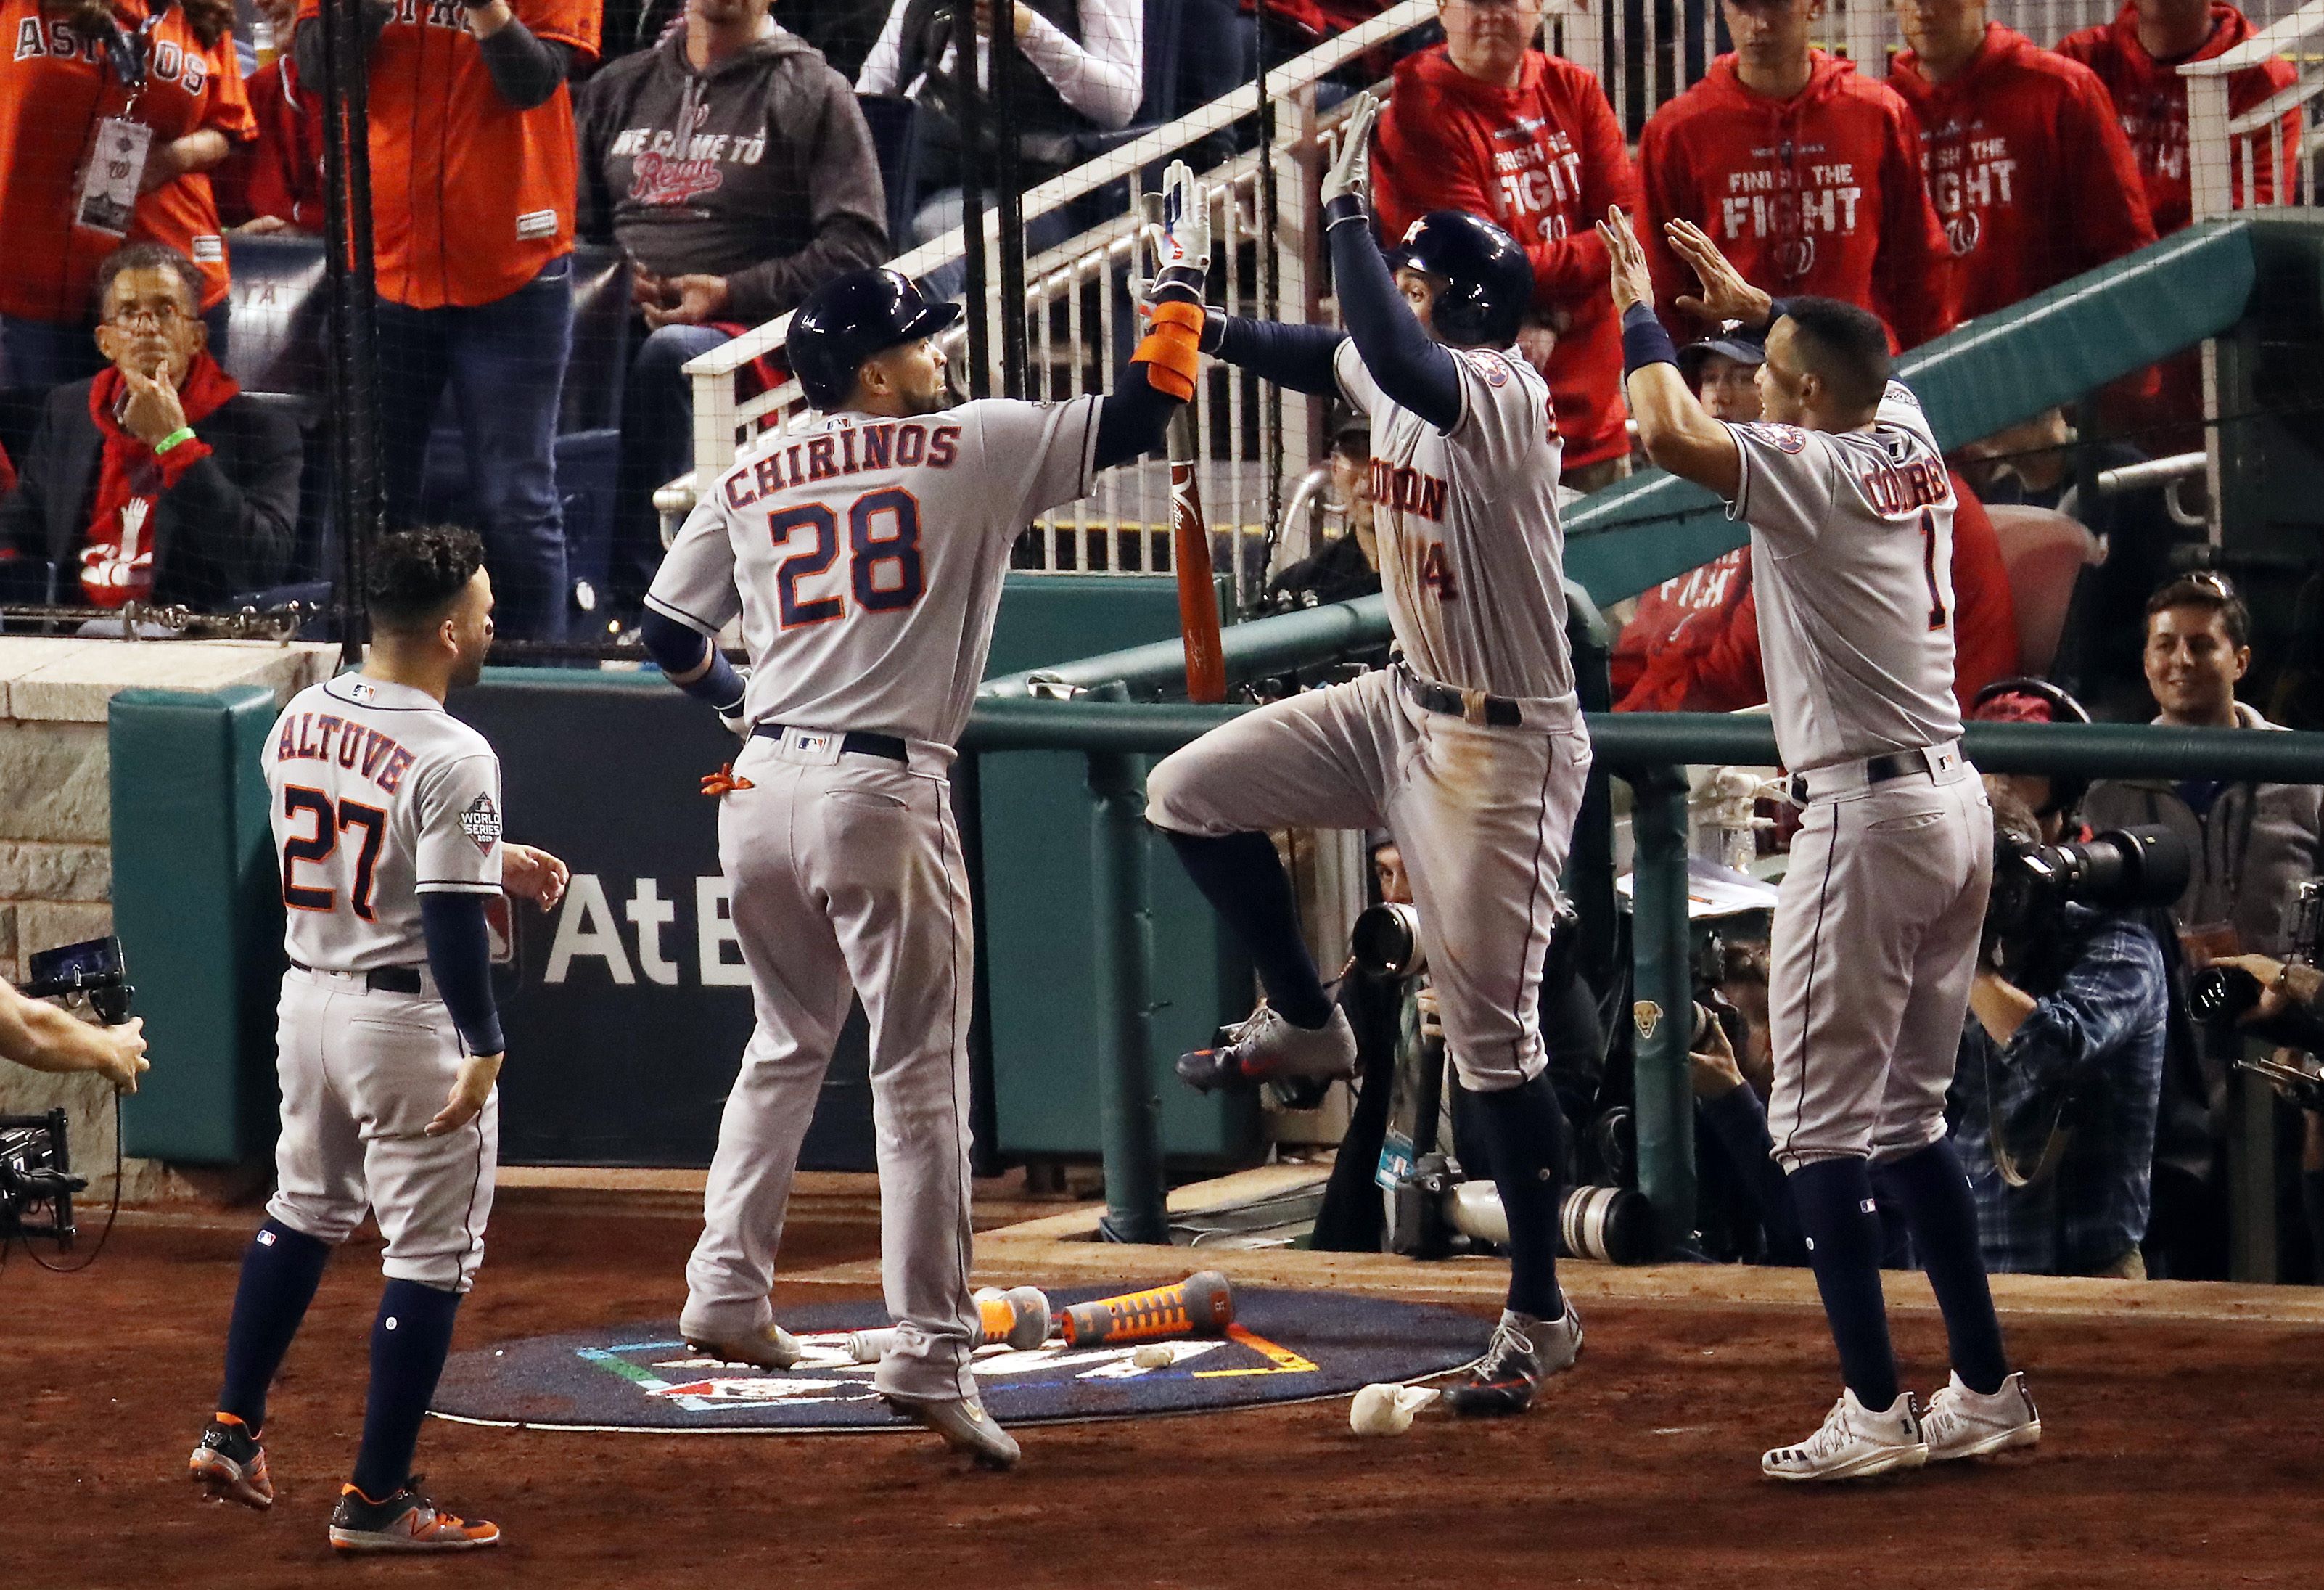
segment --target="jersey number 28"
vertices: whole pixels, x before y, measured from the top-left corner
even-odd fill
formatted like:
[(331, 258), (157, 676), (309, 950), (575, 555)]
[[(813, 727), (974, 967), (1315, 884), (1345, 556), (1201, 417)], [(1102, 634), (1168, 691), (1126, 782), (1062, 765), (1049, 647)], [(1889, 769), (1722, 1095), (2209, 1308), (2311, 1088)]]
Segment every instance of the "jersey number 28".
[[(387, 814), (383, 809), (343, 800), (335, 808), (327, 793), (309, 787), (289, 786), (283, 790), (283, 816), (293, 830), (283, 843), (281, 873), (284, 904), (291, 910), (328, 912), (337, 909), (337, 890), (300, 882), (296, 869), (301, 864), (326, 864), (333, 856), (340, 836), (352, 828), (363, 830), (348, 901), (356, 915), (365, 920), (373, 920), (374, 873), (387, 827)], [(295, 830), (303, 818), (312, 818), (311, 831), (302, 836)]]
[[(901, 487), (889, 486), (868, 491), (851, 504), (846, 513), (850, 579), (855, 604), (864, 611), (881, 612), (909, 608), (925, 592), (917, 496)], [(840, 552), (838, 516), (829, 505), (811, 502), (771, 514), (768, 528), (774, 545), (781, 548), (803, 532), (813, 541), (779, 562), (776, 574), (779, 622), (783, 630), (843, 618), (847, 611), (846, 596), (839, 589), (824, 596), (801, 596), (798, 584), (830, 571)]]

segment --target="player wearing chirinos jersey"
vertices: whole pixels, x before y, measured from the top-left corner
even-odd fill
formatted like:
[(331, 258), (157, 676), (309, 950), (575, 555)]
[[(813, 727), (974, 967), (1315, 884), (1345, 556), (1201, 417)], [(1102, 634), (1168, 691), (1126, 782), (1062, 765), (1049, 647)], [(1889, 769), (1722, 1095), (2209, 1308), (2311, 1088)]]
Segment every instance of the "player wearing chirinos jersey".
[[(1868, 310), (1824, 298), (1775, 301), (1748, 284), (1702, 230), (1674, 222), (1666, 243), (1698, 274), (1710, 312), (1766, 331), (1760, 422), (1712, 420), (1688, 392), (1655, 307), (1646, 256), (1618, 209), (1600, 228), (1613, 253), (1612, 297), (1624, 319), (1628, 395), (1653, 461), (1719, 494), (1749, 526), (1763, 658), (1777, 745), (1804, 809), (1774, 919), (1770, 1024), (1775, 1071), (1768, 1117), (1840, 1357), (1845, 1389), (1820, 1429), (1802, 1444), (1766, 1452), (1762, 1470), (1777, 1480), (1843, 1480), (2034, 1444), (2041, 1428), (2022, 1373), (2010, 1373), (1982, 1262), (1972, 1196), (1942, 1113), (1980, 939), (1992, 866), (1992, 817), (1975, 771), (1960, 753), (1960, 716), (1952, 692), (1951, 489), (1941, 453), (1911, 391), (1892, 379), (1885, 329)], [(1953, 1374), (1923, 1417), (1897, 1381), (1877, 1270), (1882, 1244), (1869, 1169), (1876, 1162), (1900, 1199), (1947, 1326)]]
[[(798, 1154), (853, 992), (866, 1006), (882, 1210), (882, 1281), (898, 1335), (874, 1373), (878, 1392), (984, 1465), (1012, 1465), (1019, 1450), (976, 1397), (969, 1360), (982, 1336), (971, 1294), (967, 1038), (972, 1000), (970, 898), (947, 776), (985, 662), (1011, 545), (1032, 514), (1087, 495), (1094, 470), (1130, 461), (1161, 444), (1169, 413), (1193, 392), (1204, 264), (1209, 257), (1207, 199), (1181, 162), (1166, 179), (1172, 225), (1150, 332), (1111, 395), (1054, 403), (947, 401), (935, 335), (959, 315), (891, 271), (859, 271), (820, 287), (794, 317), (787, 353), (819, 416), (770, 439), (708, 486), (647, 596), (644, 642), (673, 682), (715, 705), (748, 744), (714, 783), (733, 921), (753, 985), (756, 1028), (725, 1106), (706, 1197), (706, 1229), (689, 1262), (681, 1335), (699, 1351), (769, 1368), (788, 1367), (799, 1351), (770, 1308), (774, 1262)], [(746, 682), (710, 642), (738, 615), (751, 662)]]
[(1524, 250), (1493, 224), (1456, 211), (1429, 212), (1407, 229), (1394, 274), (1374, 242), (1366, 213), (1367, 140), (1378, 104), (1366, 94), (1350, 115), (1323, 191), (1335, 284), (1347, 332), (1212, 317), (1205, 342), (1219, 356), (1298, 391), (1340, 393), (1370, 417), (1374, 516), (1384, 591), (1403, 658), (1395, 668), (1274, 703), (1204, 735), (1152, 769), (1148, 815), (1253, 956), (1268, 1001), (1220, 1048), (1184, 1057), (1179, 1075), (1203, 1088), (1282, 1076), (1347, 1076), (1356, 1053), (1347, 1019), (1326, 995), (1300, 936), (1289, 887), (1266, 830), (1290, 825), (1388, 829), (1410, 879), (1449, 1047), (1508, 1218), (1512, 1265), (1507, 1308), (1487, 1353), (1446, 1398), (1462, 1413), (1521, 1412), (1545, 1378), (1572, 1364), (1582, 1330), (1556, 1282), (1554, 1258), (1565, 1123), (1546, 1071), (1537, 1000), (1555, 894), (1591, 761), (1568, 651), (1556, 492), (1561, 449), (1546, 382), (1511, 348), (1534, 280)]
[(385, 536), (370, 554), (366, 592), (373, 637), (364, 670), (302, 690), (282, 712), (263, 755), (288, 925), (278, 1035), (282, 1121), (269, 1215), (244, 1256), (226, 1345), (224, 1388), (189, 1469), (215, 1495), (264, 1510), (274, 1501), (261, 1437), (269, 1386), (312, 1298), (330, 1252), (372, 1211), (385, 1240), (385, 1284), (371, 1340), (371, 1375), (361, 1449), (330, 1521), (329, 1540), (341, 1552), (457, 1550), (498, 1544), (497, 1526), (455, 1518), (418, 1492), (410, 1469), (417, 1435), (445, 1359), (457, 1308), (480, 1263), (496, 1167), (498, 1075), (503, 1047), (490, 983), (487, 909), (506, 891), (553, 907), (567, 883), (565, 864), (543, 852), (503, 842), (498, 763), (484, 737), (444, 711), (447, 691), (475, 682), (492, 638), (492, 591), (479, 541), (466, 531), (431, 530)]

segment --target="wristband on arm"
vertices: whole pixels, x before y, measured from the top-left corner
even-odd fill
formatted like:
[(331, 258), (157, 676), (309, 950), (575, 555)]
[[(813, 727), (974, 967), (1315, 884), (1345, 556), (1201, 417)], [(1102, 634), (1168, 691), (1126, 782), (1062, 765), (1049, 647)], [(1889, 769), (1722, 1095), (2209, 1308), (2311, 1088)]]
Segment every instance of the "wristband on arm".
[(1678, 365), (1677, 350), (1668, 332), (1648, 304), (1634, 303), (1622, 316), (1622, 335), (1625, 378), (1655, 363)]
[(1154, 389), (1183, 402), (1193, 399), (1198, 367), (1198, 349), (1208, 319), (1202, 306), (1176, 299), (1153, 305), (1151, 311), (1151, 328), (1132, 356), (1132, 364), (1148, 364), (1147, 380)]

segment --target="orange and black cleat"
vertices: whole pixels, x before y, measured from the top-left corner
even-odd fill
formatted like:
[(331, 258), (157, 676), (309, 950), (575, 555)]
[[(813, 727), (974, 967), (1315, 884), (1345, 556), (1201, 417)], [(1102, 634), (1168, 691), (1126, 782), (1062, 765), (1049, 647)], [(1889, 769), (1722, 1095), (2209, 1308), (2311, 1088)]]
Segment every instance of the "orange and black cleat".
[(502, 1536), (498, 1525), (486, 1521), (469, 1522), (436, 1506), (419, 1488), (422, 1478), (414, 1474), (401, 1490), (376, 1502), (352, 1484), (345, 1485), (329, 1523), (330, 1546), (343, 1553), (415, 1553), (466, 1550), (498, 1546)]
[(189, 1463), (189, 1478), (204, 1486), (216, 1500), (232, 1502), (264, 1511), (275, 1502), (264, 1453), (255, 1436), (239, 1418), (221, 1411), (208, 1421)]

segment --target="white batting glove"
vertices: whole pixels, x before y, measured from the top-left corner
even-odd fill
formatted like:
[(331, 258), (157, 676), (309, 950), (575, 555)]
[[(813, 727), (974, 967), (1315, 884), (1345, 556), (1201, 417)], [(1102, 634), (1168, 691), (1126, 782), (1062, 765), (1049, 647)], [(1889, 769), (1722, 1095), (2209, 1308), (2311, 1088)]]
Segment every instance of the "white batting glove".
[(1369, 146), (1371, 132), (1381, 105), (1375, 94), (1366, 90), (1354, 97), (1351, 110), (1340, 125), (1338, 153), (1322, 181), (1321, 199), (1327, 211), (1339, 200), (1349, 198), (1368, 205), (1370, 187)]
[(1162, 271), (1182, 266), (1205, 271), (1212, 256), (1211, 212), (1211, 189), (1198, 181), (1187, 163), (1180, 160), (1172, 162), (1163, 176), (1164, 218), (1157, 247), (1158, 265)]
[(718, 712), (719, 720), (730, 732), (745, 740), (749, 738), (752, 726), (746, 714), (747, 687), (752, 673), (748, 665), (736, 665), (734, 670), (744, 688), (743, 695), (738, 698), (732, 710)]

